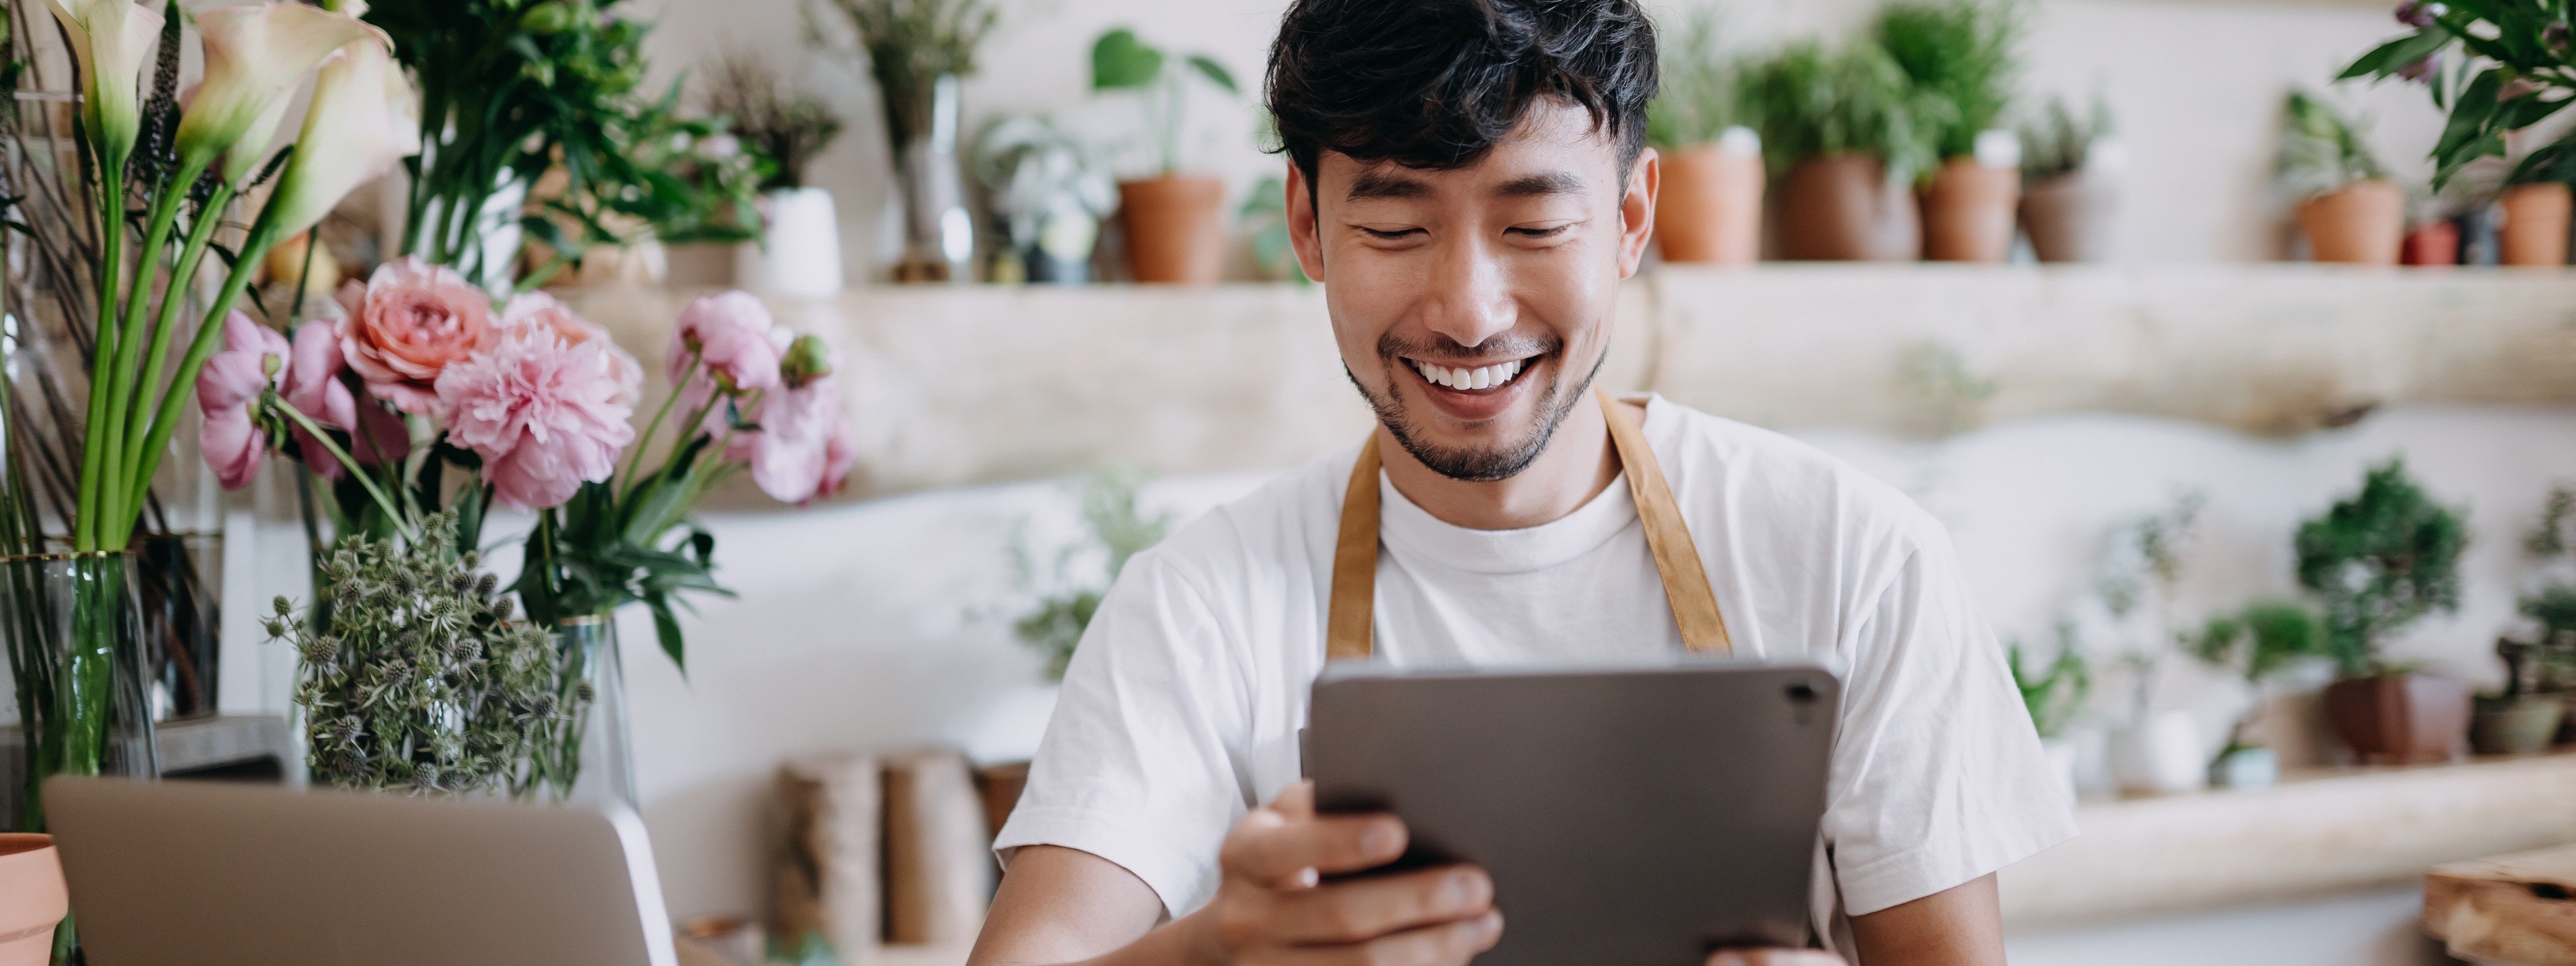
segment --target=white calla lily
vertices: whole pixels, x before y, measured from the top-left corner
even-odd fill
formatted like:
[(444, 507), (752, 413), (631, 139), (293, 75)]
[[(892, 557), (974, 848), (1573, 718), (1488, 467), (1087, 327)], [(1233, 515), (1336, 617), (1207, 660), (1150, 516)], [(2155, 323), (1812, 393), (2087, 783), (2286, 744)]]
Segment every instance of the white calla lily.
[(164, 20), (154, 9), (126, 0), (48, 0), (50, 10), (71, 36), (71, 46), (84, 83), (85, 112), (93, 136), (117, 163), (130, 152), (138, 130), (142, 70), (151, 62)]
[(371, 40), (345, 46), (324, 60), (297, 144), (267, 216), (278, 238), (291, 237), (316, 223), (350, 190), (385, 173), (404, 158), (420, 151), (418, 105), (401, 69), (393, 62), (389, 47)]
[(352, 17), (290, 1), (220, 8), (199, 13), (196, 18), (203, 45), (206, 78), (183, 112), (175, 138), (180, 157), (201, 164), (229, 150), (223, 173), (228, 183), (239, 184), (264, 157), (283, 113), (287, 94), (306, 72), (335, 51), (361, 41), (391, 44), (383, 32)]

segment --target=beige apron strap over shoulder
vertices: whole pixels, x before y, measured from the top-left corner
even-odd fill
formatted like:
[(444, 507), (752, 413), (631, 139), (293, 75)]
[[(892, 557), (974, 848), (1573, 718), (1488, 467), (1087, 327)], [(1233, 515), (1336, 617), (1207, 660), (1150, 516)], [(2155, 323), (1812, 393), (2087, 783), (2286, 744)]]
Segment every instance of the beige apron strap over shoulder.
[[(1658, 461), (1632, 416), (1607, 393), (1595, 390), (1652, 554), (1683, 641), (1695, 653), (1730, 654), (1732, 642), (1695, 547)], [(1378, 563), (1381, 459), (1374, 437), (1361, 449), (1346, 491), (1335, 552), (1326, 631), (1327, 661), (1367, 659), (1373, 652), (1374, 579)]]

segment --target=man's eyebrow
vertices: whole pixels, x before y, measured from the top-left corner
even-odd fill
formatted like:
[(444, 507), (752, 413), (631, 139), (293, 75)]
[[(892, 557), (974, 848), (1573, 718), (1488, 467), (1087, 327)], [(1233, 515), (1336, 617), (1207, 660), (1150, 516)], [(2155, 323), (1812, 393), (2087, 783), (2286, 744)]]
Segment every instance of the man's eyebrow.
[(1419, 180), (1388, 172), (1371, 170), (1361, 172), (1354, 181), (1346, 197), (1347, 202), (1371, 199), (1406, 199), (1423, 197), (1429, 193), (1428, 186)]
[(1528, 175), (1506, 182), (1497, 189), (1497, 194), (1503, 197), (1530, 197), (1565, 194), (1581, 194), (1585, 190), (1581, 179), (1570, 173), (1562, 171), (1552, 171)]

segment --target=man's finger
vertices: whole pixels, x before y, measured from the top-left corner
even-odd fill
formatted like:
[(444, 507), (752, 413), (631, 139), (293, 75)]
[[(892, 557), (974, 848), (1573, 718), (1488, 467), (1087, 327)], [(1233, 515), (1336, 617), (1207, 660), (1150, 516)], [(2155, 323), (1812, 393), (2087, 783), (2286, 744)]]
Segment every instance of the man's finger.
[(1219, 859), (1224, 874), (1241, 877), (1274, 888), (1313, 884), (1314, 876), (1362, 871), (1388, 863), (1401, 855), (1408, 839), (1402, 822), (1389, 814), (1330, 816), (1293, 819), (1269, 809), (1255, 810), (1226, 840)]
[(1273, 901), (1279, 936), (1293, 943), (1357, 943), (1405, 930), (1474, 918), (1490, 910), (1493, 893), (1490, 877), (1477, 866), (1459, 865), (1341, 882), (1320, 888), (1279, 894)]
[(1310, 781), (1300, 781), (1284, 790), (1269, 804), (1271, 809), (1292, 820), (1307, 818), (1314, 816), (1314, 784)]
[(1463, 966), (1473, 957), (1495, 946), (1503, 931), (1503, 919), (1499, 911), (1491, 911), (1472, 919), (1409, 930), (1359, 944), (1331, 946), (1309, 946), (1287, 949), (1282, 961), (1299, 966)]

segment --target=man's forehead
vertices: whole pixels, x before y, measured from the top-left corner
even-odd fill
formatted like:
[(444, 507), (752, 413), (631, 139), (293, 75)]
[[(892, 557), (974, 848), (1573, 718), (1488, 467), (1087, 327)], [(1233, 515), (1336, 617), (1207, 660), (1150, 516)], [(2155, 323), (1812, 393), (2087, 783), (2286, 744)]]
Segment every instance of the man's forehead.
[(1497, 140), (1491, 149), (1471, 163), (1453, 168), (1421, 168), (1390, 160), (1364, 162), (1328, 149), (1318, 172), (1324, 182), (1349, 181), (1338, 193), (1346, 200), (1429, 198), (1434, 195), (1461, 191), (1505, 197), (1534, 197), (1583, 194), (1597, 187), (1616, 191), (1618, 148), (1593, 125), (1588, 114), (1574, 105), (1535, 104), (1511, 133)]

